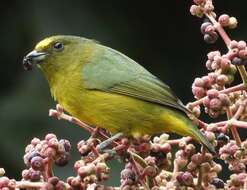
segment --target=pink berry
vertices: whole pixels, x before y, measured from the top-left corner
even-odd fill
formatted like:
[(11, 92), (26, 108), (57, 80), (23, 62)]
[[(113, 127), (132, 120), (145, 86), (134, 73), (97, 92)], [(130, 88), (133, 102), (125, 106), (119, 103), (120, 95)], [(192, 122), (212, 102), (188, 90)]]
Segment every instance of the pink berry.
[(161, 151), (165, 153), (166, 153), (170, 152), (171, 148), (171, 145), (169, 143), (165, 143), (161, 145)]
[(241, 50), (240, 50), (238, 54), (241, 59), (246, 59), (247, 57), (247, 49), (246, 48)]
[(208, 53), (207, 56), (209, 60), (213, 61), (215, 56), (217, 56), (215, 55), (221, 56), (221, 53), (218, 51), (212, 51)]
[(210, 87), (212, 81), (209, 76), (204, 76), (201, 78), (204, 82), (205, 89), (206, 88)]
[(197, 79), (196, 77), (193, 83), (196, 87), (203, 87), (204, 85), (204, 81), (200, 78), (197, 77)]
[(225, 58), (222, 58), (221, 61), (220, 65), (222, 70), (228, 70), (230, 66), (230, 62), (231, 63), (229, 59)]
[(206, 67), (208, 70), (212, 70), (212, 61), (208, 60), (207, 59), (206, 65)]
[(55, 190), (54, 186), (52, 184), (48, 183), (47, 184), (46, 182), (42, 184), (41, 190)]
[(217, 98), (214, 98), (210, 100), (210, 109), (215, 110), (213, 111), (218, 111), (222, 109), (222, 105), (221, 101)]
[(233, 49), (238, 47), (238, 42), (234, 40), (232, 41), (231, 41), (229, 46), (232, 50)]
[(211, 1), (206, 1), (206, 4), (204, 6), (204, 10), (207, 12), (212, 12), (214, 10), (214, 6)]
[(194, 5), (193, 4), (190, 8), (190, 13), (194, 16), (202, 17), (203, 16), (203, 12), (200, 6)]
[(205, 90), (203, 88), (199, 87), (197, 87), (193, 86), (192, 89), (192, 91), (195, 97), (197, 98), (201, 98), (205, 96)]
[(210, 105), (210, 99), (207, 97), (206, 96), (203, 100), (203, 104), (205, 107), (209, 107)]
[(182, 177), (183, 183), (188, 186), (193, 186), (194, 182), (193, 181), (193, 175), (192, 177), (191, 173), (187, 172), (185, 172)]
[(238, 49), (241, 50), (245, 49), (246, 47), (246, 42), (242, 40), (238, 42)]
[(197, 165), (199, 165), (203, 162), (203, 158), (201, 154), (199, 153), (192, 155), (191, 160), (191, 161)]
[(206, 2), (204, 1), (206, 0), (193, 0), (194, 3), (198, 5), (200, 5)]
[(31, 142), (31, 144), (35, 146), (39, 143), (40, 143), (40, 139), (36, 138), (33, 138)]
[(215, 89), (211, 89), (207, 91), (207, 95), (209, 99), (217, 98), (219, 94), (219, 91)]
[(48, 146), (52, 148), (57, 149), (58, 147), (58, 143), (59, 145), (57, 138), (50, 138), (48, 142)]
[(53, 138), (57, 139), (56, 135), (51, 133), (49, 135), (48, 133), (45, 137), (45, 140), (49, 141), (49, 140)]
[(24, 180), (28, 180), (30, 178), (29, 171), (30, 170), (26, 169), (22, 171), (22, 177)]
[(218, 20), (220, 24), (224, 27), (228, 26), (229, 22), (229, 17), (230, 19), (229, 15), (225, 14), (222, 14), (219, 18)]
[(10, 180), (8, 179), (10, 178), (8, 178), (4, 176), (5, 177), (0, 177), (0, 188), (7, 187)]

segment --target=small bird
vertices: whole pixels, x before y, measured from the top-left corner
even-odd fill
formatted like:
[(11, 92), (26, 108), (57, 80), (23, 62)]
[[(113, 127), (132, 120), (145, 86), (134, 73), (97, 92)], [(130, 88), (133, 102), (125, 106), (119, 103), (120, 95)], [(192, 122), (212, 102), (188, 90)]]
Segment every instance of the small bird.
[(43, 40), (36, 45), (33, 51), (26, 55), (23, 60), (23, 65), (26, 70), (31, 70), (35, 63), (42, 71), (48, 82), (52, 96), (67, 112), (85, 122), (98, 127), (104, 128), (114, 134), (121, 132), (127, 136), (137, 138), (146, 134), (151, 135), (158, 134), (164, 132), (172, 132), (184, 136), (190, 136), (195, 140), (205, 145), (210, 152), (215, 152), (214, 148), (197, 127), (193, 125), (191, 121), (185, 114), (189, 112), (168, 86), (132, 59), (121, 53), (113, 49), (103, 45), (93, 40), (75, 36), (63, 35), (49, 37)]

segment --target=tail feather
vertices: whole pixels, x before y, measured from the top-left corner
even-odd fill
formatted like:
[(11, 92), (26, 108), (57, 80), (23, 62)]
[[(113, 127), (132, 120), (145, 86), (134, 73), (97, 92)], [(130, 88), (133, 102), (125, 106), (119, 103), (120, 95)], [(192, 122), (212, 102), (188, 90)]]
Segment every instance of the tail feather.
[(192, 123), (190, 119), (178, 112), (174, 112), (174, 111), (169, 114), (167, 114), (167, 112), (163, 115), (163, 119), (169, 126), (169, 131), (176, 133), (183, 136), (190, 136), (195, 140), (207, 147), (207, 148), (210, 152), (215, 154), (216, 153), (214, 147), (196, 126)]
[(214, 154), (216, 154), (215, 148), (213, 146), (208, 140), (196, 126), (192, 126), (190, 127), (194, 129), (191, 130), (192, 136), (192, 138), (198, 141), (199, 142), (200, 142), (205, 146), (206, 146), (209, 151)]

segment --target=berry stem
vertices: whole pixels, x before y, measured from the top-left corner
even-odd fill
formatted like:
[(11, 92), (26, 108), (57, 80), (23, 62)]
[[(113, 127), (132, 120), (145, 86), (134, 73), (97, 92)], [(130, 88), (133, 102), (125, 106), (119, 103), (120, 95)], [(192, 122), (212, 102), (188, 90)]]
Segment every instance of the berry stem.
[[(89, 132), (89, 133), (94, 134), (95, 130), (97, 130), (97, 128), (95, 129), (89, 125), (83, 122), (77, 118), (76, 118), (64, 113), (65, 112), (61, 112), (61, 110), (55, 109), (57, 110), (53, 109), (50, 109), (49, 111), (49, 115), (50, 117), (54, 117), (60, 120), (61, 119), (62, 119), (69, 122), (74, 124), (84, 129)], [(98, 134), (105, 139), (108, 139), (109, 137), (101, 131), (99, 129)], [(57, 105), (56, 107), (62, 107)]]
[[(230, 125), (230, 129), (233, 137), (236, 142), (236, 143), (239, 147), (241, 144), (241, 140), (239, 134), (235, 125)], [(227, 117), (229, 121), (232, 117), (233, 119), (233, 115), (229, 107), (228, 106), (226, 113), (227, 113)]]
[(44, 183), (45, 182), (38, 182), (22, 181), (18, 181), (17, 180), (15, 189), (30, 189), (28, 188), (33, 189), (40, 189)]

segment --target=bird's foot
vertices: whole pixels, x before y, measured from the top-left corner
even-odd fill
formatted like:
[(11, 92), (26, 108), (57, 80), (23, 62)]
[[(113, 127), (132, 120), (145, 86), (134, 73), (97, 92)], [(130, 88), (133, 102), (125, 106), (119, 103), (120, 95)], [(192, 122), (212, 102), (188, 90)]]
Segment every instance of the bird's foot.
[(111, 144), (116, 140), (122, 137), (123, 137), (123, 133), (119, 132), (121, 133), (118, 133), (107, 139), (102, 142), (96, 146), (97, 151), (101, 153), (102, 152), (104, 152), (104, 149)]

